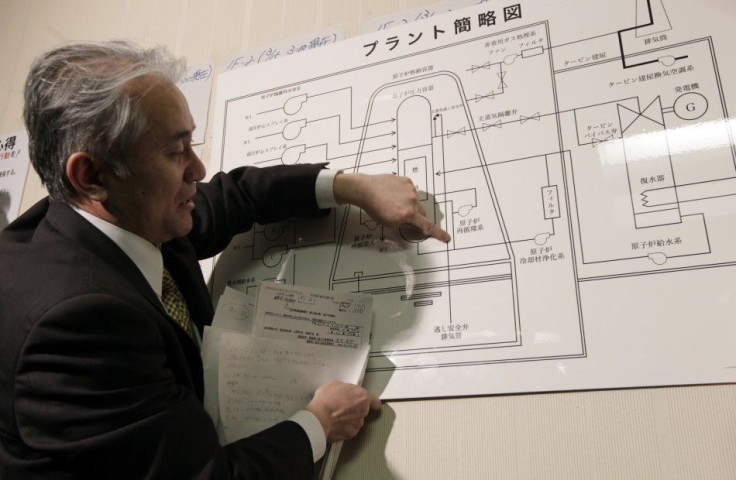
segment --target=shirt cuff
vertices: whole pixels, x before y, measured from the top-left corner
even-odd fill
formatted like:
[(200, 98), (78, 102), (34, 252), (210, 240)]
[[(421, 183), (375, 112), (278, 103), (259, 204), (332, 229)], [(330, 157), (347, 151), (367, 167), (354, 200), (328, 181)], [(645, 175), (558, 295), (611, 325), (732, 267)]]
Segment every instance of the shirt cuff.
[(327, 444), (325, 434), (321, 424), (315, 415), (307, 410), (300, 410), (293, 415), (290, 420), (300, 425), (306, 433), (309, 439), (312, 449), (314, 462), (317, 462), (325, 454)]
[(331, 170), (323, 168), (319, 171), (315, 185), (315, 192), (317, 204), (320, 209), (334, 208), (339, 206), (334, 197), (333, 187), (334, 179), (337, 174), (342, 172), (342, 170)]

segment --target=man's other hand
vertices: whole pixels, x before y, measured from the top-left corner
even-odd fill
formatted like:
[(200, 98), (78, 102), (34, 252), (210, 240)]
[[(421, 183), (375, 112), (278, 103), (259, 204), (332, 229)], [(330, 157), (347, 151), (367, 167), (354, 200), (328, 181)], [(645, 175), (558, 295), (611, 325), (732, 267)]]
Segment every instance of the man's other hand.
[(355, 385), (335, 381), (317, 388), (313, 400), (305, 407), (317, 417), (323, 427), (328, 443), (354, 438), (364, 424), (364, 420), (370, 410), (379, 410), (381, 406), (380, 400), (365, 389)]

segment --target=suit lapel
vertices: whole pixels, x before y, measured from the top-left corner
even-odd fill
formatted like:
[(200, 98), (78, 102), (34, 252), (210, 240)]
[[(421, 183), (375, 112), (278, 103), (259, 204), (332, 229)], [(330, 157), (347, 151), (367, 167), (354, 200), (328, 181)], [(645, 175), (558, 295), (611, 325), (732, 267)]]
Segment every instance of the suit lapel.
[(153, 305), (162, 313), (166, 313), (156, 294), (152, 289), (143, 275), (133, 261), (109, 238), (77, 213), (69, 205), (51, 202), (46, 218), (50, 225), (65, 237), (75, 241), (85, 249), (109, 265), (115, 271), (121, 275)]
[[(115, 243), (66, 204), (51, 203), (45, 218), (49, 225), (65, 237), (72, 240), (110, 266), (113, 270), (124, 278), (174, 327), (189, 368), (195, 390), (199, 398), (203, 400), (203, 370), (198, 346), (175, 322), (168, 314), (148, 282), (135, 264)], [(197, 279), (179, 256), (167, 254), (171, 249), (165, 246), (162, 251), (165, 261), (181, 288), (196, 324), (201, 331), (204, 322), (210, 322), (213, 315), (206, 312), (212, 310), (212, 306), (206, 293), (203, 303), (200, 286), (189, 287), (190, 279)], [(204, 284), (199, 273), (199, 283)]]
[[(161, 250), (165, 267), (169, 269), (185, 299), (191, 318), (201, 337), (204, 325), (210, 325), (213, 315), (213, 307), (194, 251), (190, 243), (184, 239), (175, 239), (161, 246)], [(188, 359), (194, 360), (189, 362), (196, 391), (202, 402), (203, 400), (204, 385), (203, 380), (203, 368), (199, 348), (181, 328), (177, 328), (180, 337)]]

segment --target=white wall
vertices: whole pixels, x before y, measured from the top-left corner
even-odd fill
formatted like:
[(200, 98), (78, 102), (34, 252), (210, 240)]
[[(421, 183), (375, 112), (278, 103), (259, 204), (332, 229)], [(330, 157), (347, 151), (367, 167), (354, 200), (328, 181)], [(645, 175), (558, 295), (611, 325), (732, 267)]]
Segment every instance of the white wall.
[[(380, 415), (372, 415), (360, 436), (344, 447), (335, 477), (339, 479), (441, 479), (512, 478), (588, 479), (627, 478), (656, 479), (736, 479), (736, 385), (602, 391), (395, 402), (385, 404)], [(302, 35), (333, 25), (343, 25), (347, 38), (360, 34), (363, 20), (435, 2), (419, 0), (1, 0), (0, 17), (0, 133), (22, 129), (22, 87), (30, 62), (38, 53), (66, 41), (126, 38), (145, 44), (164, 44), (192, 62), (211, 58), (217, 64), (229, 56), (270, 41)], [(45, 194), (34, 172), (29, 174), (20, 210), (25, 210)], [(207, 163), (210, 155), (206, 144), (202, 159)]]

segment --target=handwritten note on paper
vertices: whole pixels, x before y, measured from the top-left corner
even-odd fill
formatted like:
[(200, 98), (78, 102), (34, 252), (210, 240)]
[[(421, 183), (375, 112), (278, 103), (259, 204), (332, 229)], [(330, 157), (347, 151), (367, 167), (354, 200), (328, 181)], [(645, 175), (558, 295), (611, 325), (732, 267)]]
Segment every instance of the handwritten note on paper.
[(253, 316), (255, 305), (255, 295), (248, 294), (232, 288), (233, 287), (226, 287), (218, 302), (213, 321), (212, 326), (234, 330), (243, 333), (253, 333)]
[(306, 35), (255, 48), (250, 49), (229, 58), (221, 65), (223, 71), (229, 71), (272, 60), (292, 55), (300, 52), (317, 48), (332, 44), (344, 38), (344, 28), (341, 26), (333, 26), (333, 27)]
[(196, 126), (196, 128), (193, 134), (192, 143), (196, 145), (204, 143), (207, 123), (209, 106), (213, 74), (213, 62), (204, 62), (189, 67), (185, 75), (177, 84), (177, 85), (186, 98)]
[(219, 395), (219, 412), (225, 438), (229, 442), (255, 433), (286, 419), (307, 405), (318, 387), (333, 380), (356, 383), (360, 380), (369, 350), (368, 346), (360, 350), (336, 349), (323, 346), (275, 340), (224, 330), (220, 332), (218, 385)]
[(269, 282), (261, 282), (258, 289), (254, 325), (256, 335), (271, 338), (295, 340), (303, 343), (355, 349), (360, 349), (368, 343), (372, 318), (372, 296), (354, 293), (347, 293)]
[(17, 217), (20, 209), (21, 199), (24, 187), (30, 159), (28, 151), (28, 137), (25, 129), (17, 132), (8, 134), (0, 134), (0, 231)]
[(391, 28), (397, 26), (406, 24), (415, 21), (433, 17), (434, 15), (462, 8), (469, 6), (488, 2), (488, 0), (448, 0), (424, 7), (406, 11), (399, 13), (366, 20), (363, 25), (363, 33), (370, 33)]

